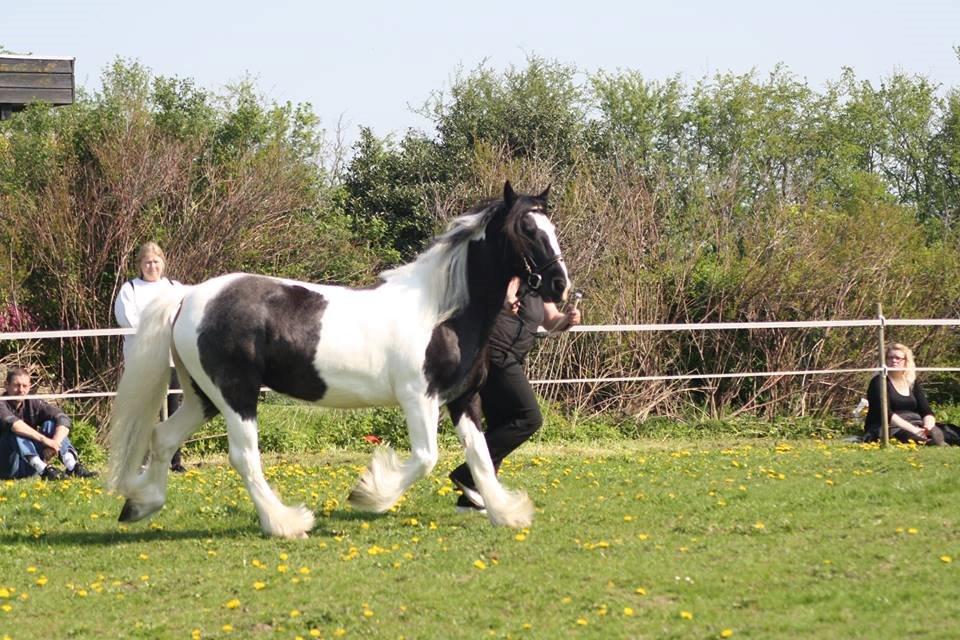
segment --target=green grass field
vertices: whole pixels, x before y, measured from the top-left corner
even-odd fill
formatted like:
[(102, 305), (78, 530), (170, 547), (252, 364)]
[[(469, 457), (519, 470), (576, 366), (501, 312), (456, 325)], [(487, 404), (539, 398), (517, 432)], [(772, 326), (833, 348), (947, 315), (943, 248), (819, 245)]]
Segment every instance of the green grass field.
[(539, 507), (533, 526), (523, 531), (494, 528), (482, 516), (453, 513), (454, 492), (445, 475), (457, 460), (457, 451), (444, 451), (437, 471), (414, 487), (392, 513), (375, 517), (351, 511), (344, 501), (368, 454), (337, 450), (298, 460), (268, 457), (268, 476), (288, 503), (303, 501), (318, 512), (318, 524), (309, 540), (268, 540), (260, 534), (253, 508), (237, 476), (219, 460), (173, 478), (167, 507), (150, 521), (126, 527), (115, 523), (122, 502), (91, 481), (1, 483), (0, 491), (0, 638), (407, 638), (952, 638), (960, 635), (960, 499), (957, 451), (892, 447), (886, 450), (831, 441), (700, 440), (557, 446), (530, 445), (517, 452), (501, 475), (508, 486), (527, 489)]

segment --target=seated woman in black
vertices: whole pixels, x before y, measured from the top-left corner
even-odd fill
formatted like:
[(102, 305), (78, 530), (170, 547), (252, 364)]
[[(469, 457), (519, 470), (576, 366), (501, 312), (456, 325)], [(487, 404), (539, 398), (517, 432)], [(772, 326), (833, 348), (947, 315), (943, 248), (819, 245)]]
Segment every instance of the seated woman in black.
[[(903, 344), (893, 343), (886, 349), (886, 364), (890, 369), (887, 376), (887, 389), (889, 414), (889, 437), (904, 442), (914, 442), (946, 446), (944, 432), (936, 423), (922, 386), (916, 380), (915, 362), (912, 351)], [(865, 441), (879, 441), (882, 428), (881, 398), (882, 388), (882, 377), (879, 373), (870, 382), (867, 392), (869, 407), (865, 422)]]

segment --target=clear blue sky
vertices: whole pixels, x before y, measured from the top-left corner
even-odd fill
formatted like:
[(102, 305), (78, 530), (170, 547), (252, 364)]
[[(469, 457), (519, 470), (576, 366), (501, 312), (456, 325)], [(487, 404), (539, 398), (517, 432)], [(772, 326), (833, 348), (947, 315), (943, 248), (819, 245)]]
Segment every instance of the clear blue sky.
[(348, 140), (355, 137), (357, 125), (370, 126), (380, 135), (413, 127), (428, 129), (428, 123), (410, 110), (423, 104), (433, 91), (445, 89), (459, 66), (468, 71), (484, 61), (497, 70), (522, 65), (531, 54), (573, 65), (583, 71), (633, 69), (654, 80), (680, 74), (688, 83), (717, 72), (769, 71), (778, 61), (816, 88), (839, 77), (843, 66), (852, 67), (859, 78), (876, 82), (896, 71), (922, 74), (948, 87), (960, 87), (960, 64), (952, 48), (960, 44), (960, 0), (776, 2), (748, 0), (667, 2), (589, 0), (397, 2), (338, 1), (332, 2), (185, 0), (11, 0), (0, 10), (0, 45), (17, 52), (76, 57), (77, 83), (96, 90), (102, 70), (115, 56), (136, 59), (157, 74), (192, 78), (211, 90), (250, 75), (270, 100), (310, 102), (329, 131), (342, 116)]

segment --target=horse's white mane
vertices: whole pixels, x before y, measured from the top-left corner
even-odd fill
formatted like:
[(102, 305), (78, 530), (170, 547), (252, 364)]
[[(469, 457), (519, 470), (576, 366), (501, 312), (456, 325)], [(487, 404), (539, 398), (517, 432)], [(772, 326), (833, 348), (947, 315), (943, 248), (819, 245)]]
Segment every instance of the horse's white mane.
[(387, 284), (420, 288), (426, 295), (435, 309), (440, 322), (449, 318), (469, 303), (469, 293), (467, 277), (467, 255), (470, 241), (483, 238), (488, 224), (500, 203), (494, 203), (477, 212), (465, 214), (451, 220), (445, 232), (436, 237), (432, 245), (412, 262), (381, 273), (380, 276)]

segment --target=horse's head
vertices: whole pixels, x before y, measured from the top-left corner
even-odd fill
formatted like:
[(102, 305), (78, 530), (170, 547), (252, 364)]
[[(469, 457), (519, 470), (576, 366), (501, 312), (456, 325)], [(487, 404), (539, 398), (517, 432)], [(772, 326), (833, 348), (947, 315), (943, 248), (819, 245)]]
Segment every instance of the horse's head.
[(504, 227), (507, 237), (515, 252), (515, 269), (528, 287), (538, 292), (545, 301), (554, 302), (565, 300), (570, 284), (568, 273), (562, 257), (554, 226), (546, 215), (549, 186), (539, 195), (516, 194), (508, 180), (504, 186), (504, 204), (506, 212)]

